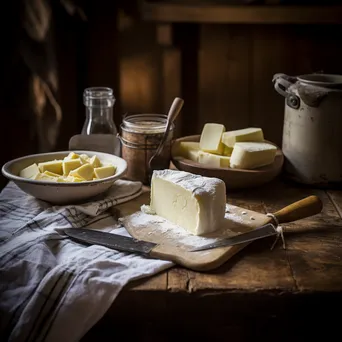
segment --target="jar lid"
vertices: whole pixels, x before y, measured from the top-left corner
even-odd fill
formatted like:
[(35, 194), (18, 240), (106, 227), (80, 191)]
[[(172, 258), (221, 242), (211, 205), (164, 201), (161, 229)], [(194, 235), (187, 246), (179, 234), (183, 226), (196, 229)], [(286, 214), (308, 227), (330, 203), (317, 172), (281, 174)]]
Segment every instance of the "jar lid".
[[(150, 134), (163, 133), (165, 130), (167, 122), (167, 116), (160, 114), (138, 114), (126, 116), (123, 120), (122, 128), (126, 130), (126, 131), (140, 133)], [(173, 124), (170, 129), (172, 130), (175, 126)]]

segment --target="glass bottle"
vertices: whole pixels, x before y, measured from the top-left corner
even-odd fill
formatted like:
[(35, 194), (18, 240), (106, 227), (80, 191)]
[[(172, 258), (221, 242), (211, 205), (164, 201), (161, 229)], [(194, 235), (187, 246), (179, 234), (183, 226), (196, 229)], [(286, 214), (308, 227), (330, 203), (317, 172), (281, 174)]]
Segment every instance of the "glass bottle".
[[(113, 119), (113, 108), (116, 100), (113, 94), (113, 89), (106, 87), (91, 87), (85, 89), (83, 95), (83, 100), (86, 110), (86, 118), (81, 133), (83, 135), (92, 136), (96, 141), (97, 146), (105, 144), (107, 146), (98, 147), (99, 150), (105, 151), (112, 150), (112, 154), (120, 155), (120, 143), (116, 136), (117, 136), (117, 129)], [(113, 146), (108, 146), (108, 144), (113, 144)]]

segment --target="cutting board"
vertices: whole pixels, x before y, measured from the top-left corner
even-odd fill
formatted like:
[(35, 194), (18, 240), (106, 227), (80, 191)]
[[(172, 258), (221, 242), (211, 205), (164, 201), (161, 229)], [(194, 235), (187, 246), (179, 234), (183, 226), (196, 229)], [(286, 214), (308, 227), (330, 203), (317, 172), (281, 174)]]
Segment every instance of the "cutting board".
[[(212, 270), (220, 266), (250, 243), (245, 243), (233, 246), (194, 252), (188, 251), (193, 248), (198, 247), (222, 238), (232, 236), (249, 231), (272, 221), (272, 218), (260, 213), (236, 206), (227, 204), (227, 208), (225, 218), (225, 222), (220, 230), (202, 237), (191, 235), (181, 228), (176, 226), (162, 218), (156, 215), (149, 215), (142, 212), (141, 205), (148, 205), (150, 201), (149, 192), (147, 191), (133, 201), (122, 204), (116, 207), (117, 214), (128, 232), (136, 239), (152, 242), (159, 245), (153, 249), (151, 256), (161, 259), (173, 261), (177, 264), (196, 271), (205, 271)], [(320, 200), (312, 204), (308, 211), (299, 210), (301, 215), (310, 216), (322, 210)], [(296, 215), (288, 215), (287, 211), (287, 217), (288, 221), (296, 219)]]

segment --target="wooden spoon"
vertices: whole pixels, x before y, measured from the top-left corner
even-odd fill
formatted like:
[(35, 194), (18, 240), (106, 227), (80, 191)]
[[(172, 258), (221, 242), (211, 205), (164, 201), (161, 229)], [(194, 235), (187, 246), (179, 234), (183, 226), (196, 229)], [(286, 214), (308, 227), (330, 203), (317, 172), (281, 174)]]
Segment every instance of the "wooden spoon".
[(168, 137), (170, 128), (180, 112), (183, 106), (184, 102), (184, 100), (178, 97), (176, 97), (173, 102), (168, 113), (167, 119), (167, 123), (165, 131), (161, 141), (154, 155), (150, 158), (149, 163), (150, 177), (153, 171), (154, 170), (158, 170), (168, 168), (168, 164), (166, 166), (165, 161), (161, 156), (161, 153), (166, 142)]

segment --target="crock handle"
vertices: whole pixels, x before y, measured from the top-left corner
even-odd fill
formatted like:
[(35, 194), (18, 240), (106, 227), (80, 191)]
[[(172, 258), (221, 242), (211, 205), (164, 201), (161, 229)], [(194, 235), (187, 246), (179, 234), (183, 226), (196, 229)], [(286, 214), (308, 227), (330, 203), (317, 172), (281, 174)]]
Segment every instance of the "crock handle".
[(286, 98), (290, 95), (290, 92), (288, 92), (288, 88), (294, 83), (296, 79), (285, 74), (279, 73), (278, 73), (274, 75), (272, 81), (274, 83), (274, 87), (275, 89), (278, 93)]

